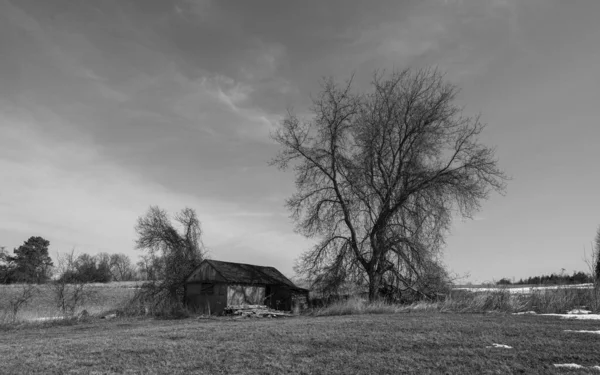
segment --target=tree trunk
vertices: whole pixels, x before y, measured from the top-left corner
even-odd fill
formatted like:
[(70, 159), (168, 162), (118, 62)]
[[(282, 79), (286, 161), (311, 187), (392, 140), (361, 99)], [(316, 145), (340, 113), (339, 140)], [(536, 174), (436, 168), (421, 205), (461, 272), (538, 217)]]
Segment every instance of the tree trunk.
[(382, 277), (382, 275), (375, 271), (370, 271), (368, 272), (369, 282), (369, 302), (373, 302), (379, 299), (379, 291), (381, 283)]

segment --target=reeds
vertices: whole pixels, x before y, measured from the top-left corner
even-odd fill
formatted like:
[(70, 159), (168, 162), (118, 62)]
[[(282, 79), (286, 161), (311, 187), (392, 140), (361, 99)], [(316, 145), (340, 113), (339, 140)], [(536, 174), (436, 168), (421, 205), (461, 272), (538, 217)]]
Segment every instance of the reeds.
[(389, 314), (416, 311), (433, 311), (467, 313), (475, 313), (496, 312), (513, 313), (527, 311), (534, 311), (538, 313), (564, 313), (573, 309), (586, 309), (596, 312), (600, 312), (600, 288), (581, 289), (583, 288), (533, 289), (526, 293), (511, 293), (508, 288), (497, 288), (499, 289), (482, 291), (454, 290), (444, 298), (434, 301), (421, 301), (406, 305), (394, 304), (383, 301), (369, 302), (361, 297), (351, 297), (347, 299), (334, 302), (324, 307), (312, 309), (307, 312), (307, 315), (320, 316), (364, 314)]

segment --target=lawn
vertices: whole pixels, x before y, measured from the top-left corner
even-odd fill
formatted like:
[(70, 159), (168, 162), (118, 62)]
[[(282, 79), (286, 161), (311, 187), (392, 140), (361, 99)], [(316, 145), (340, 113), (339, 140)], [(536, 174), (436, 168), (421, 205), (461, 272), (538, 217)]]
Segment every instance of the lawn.
[[(600, 365), (600, 334), (565, 332), (565, 330), (599, 330), (600, 321), (565, 320), (554, 317), (498, 314), (447, 314), (436, 312), (412, 312), (384, 315), (363, 315), (266, 319), (235, 319), (229, 318), (170, 320), (135, 319), (95, 320), (70, 326), (38, 326), (0, 332), (0, 374), (25, 373), (68, 373), (189, 374), (397, 374), (401, 373), (434, 374), (551, 374), (574, 373), (571, 369), (555, 368), (554, 364), (574, 363), (585, 366)], [(589, 367), (575, 373), (600, 373)], [(513, 348), (494, 348), (492, 344), (504, 344)]]

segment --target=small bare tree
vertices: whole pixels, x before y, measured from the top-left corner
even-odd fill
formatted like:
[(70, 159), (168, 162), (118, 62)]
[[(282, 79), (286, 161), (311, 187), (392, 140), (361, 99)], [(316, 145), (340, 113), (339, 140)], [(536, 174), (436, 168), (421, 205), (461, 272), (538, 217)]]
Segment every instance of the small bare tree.
[(16, 322), (18, 314), (22, 307), (23, 307), (30, 303), (30, 302), (37, 292), (36, 285), (29, 283), (20, 286), (18, 292), (8, 298), (7, 305), (4, 312), (2, 322), (7, 320), (12, 323)]
[(600, 226), (599, 226), (595, 237), (592, 251), (594, 255), (593, 262), (593, 275), (596, 288), (600, 288)]
[(290, 112), (272, 137), (281, 147), (272, 164), (284, 169), (291, 165), (295, 170), (297, 191), (287, 202), (298, 232), (308, 237), (321, 238), (319, 244), (302, 256), (299, 269), (315, 278), (325, 278), (337, 283), (352, 278), (367, 279), (370, 301), (379, 297), (382, 286), (402, 284), (402, 288), (419, 293), (419, 281), (441, 249), (453, 215), (472, 216), (493, 190), (503, 192), (507, 177), (499, 168), (492, 149), (481, 144), (478, 139), (485, 126), (477, 118), (465, 117), (454, 101), (457, 91), (456, 87), (445, 81), (437, 70), (425, 69), (414, 72), (407, 70), (393, 73), (387, 78), (381, 74), (375, 73), (370, 93), (354, 94), (351, 81), (341, 86), (330, 79), (324, 82), (322, 92), (313, 102), (313, 118), (304, 122)]
[(591, 306), (592, 310), (596, 311), (600, 310), (600, 225), (595, 237), (591, 245), (591, 251), (589, 255), (587, 253), (584, 246), (584, 260), (588, 267), (593, 281), (592, 298), (592, 302), (593, 306)]
[(73, 249), (70, 253), (62, 254), (57, 254), (58, 266), (57, 265), (58, 278), (51, 283), (49, 287), (53, 295), (56, 306), (65, 318), (73, 317), (77, 309), (84, 305), (86, 301), (93, 297), (93, 292), (87, 286), (86, 282), (81, 279), (73, 279), (68, 276), (77, 273), (77, 267), (75, 253)]

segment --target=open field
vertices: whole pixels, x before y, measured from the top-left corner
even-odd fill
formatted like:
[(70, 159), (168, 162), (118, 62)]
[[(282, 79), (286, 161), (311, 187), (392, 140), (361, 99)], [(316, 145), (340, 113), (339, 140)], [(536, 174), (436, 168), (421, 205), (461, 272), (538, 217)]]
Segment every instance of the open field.
[(462, 290), (474, 292), (507, 291), (511, 293), (529, 294), (534, 292), (543, 291), (576, 289), (593, 289), (594, 286), (591, 282), (586, 284), (558, 285), (507, 285), (497, 286), (481, 285), (471, 286), (465, 285), (455, 286), (452, 290)]
[[(77, 309), (77, 313), (85, 308), (90, 314), (98, 314), (116, 308), (129, 299), (134, 294), (139, 282), (121, 282), (117, 283), (108, 283), (104, 284), (100, 283), (87, 284), (86, 287), (89, 292), (89, 296), (81, 307)], [(50, 285), (36, 285), (33, 297), (27, 304), (22, 307), (17, 315), (17, 320), (22, 320), (27, 321), (50, 317), (59, 316), (60, 312), (55, 301), (54, 294)], [(23, 285), (0, 285), (0, 319), (1, 319), (9, 300), (21, 292)]]
[[(444, 301), (420, 303), (413, 305), (365, 304), (363, 300), (357, 297), (346, 302), (311, 311), (312, 315), (340, 315), (362, 313), (389, 313), (423, 309), (447, 312), (487, 312), (491, 311), (510, 312), (535, 311), (539, 313), (563, 313), (573, 309), (582, 308), (600, 312), (600, 291), (594, 291), (589, 284), (560, 287), (514, 288), (503, 287), (491, 288), (472, 287), (468, 288), (456, 287)], [(84, 309), (93, 316), (119, 308), (133, 296), (141, 282), (104, 283), (88, 284), (89, 298), (77, 309), (76, 313)], [(28, 321), (59, 316), (60, 312), (56, 304), (53, 291), (49, 285), (38, 285), (32, 299), (20, 309), (16, 321)], [(0, 285), (0, 324), (6, 315), (9, 300), (20, 293), (23, 285)]]
[[(188, 319), (180, 321), (120, 319), (110, 321), (96, 320), (71, 326), (29, 327), (5, 331), (0, 334), (0, 374), (40, 373), (127, 373), (131, 374), (186, 373), (211, 374), (397, 374), (401, 373), (438, 374), (553, 374), (574, 373), (568, 368), (556, 368), (555, 364), (576, 364), (586, 367), (576, 373), (600, 373), (590, 366), (600, 365), (598, 354), (600, 334), (573, 331), (595, 331), (599, 329), (600, 322), (536, 316), (519, 316), (503, 314), (465, 314), (413, 313), (324, 317), (302, 317), (278, 319)], [(508, 345), (510, 349), (493, 344)]]

